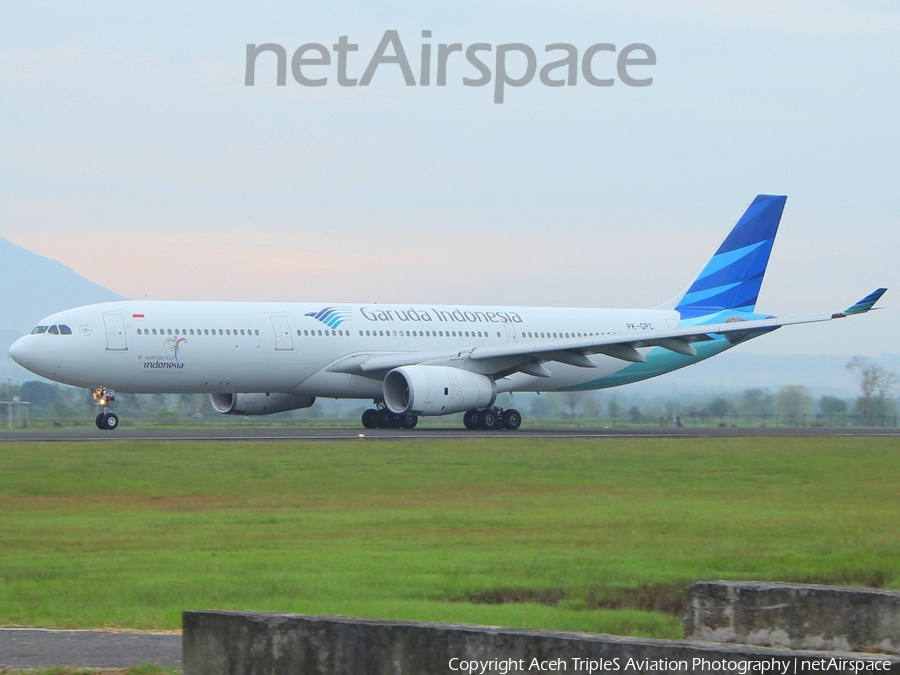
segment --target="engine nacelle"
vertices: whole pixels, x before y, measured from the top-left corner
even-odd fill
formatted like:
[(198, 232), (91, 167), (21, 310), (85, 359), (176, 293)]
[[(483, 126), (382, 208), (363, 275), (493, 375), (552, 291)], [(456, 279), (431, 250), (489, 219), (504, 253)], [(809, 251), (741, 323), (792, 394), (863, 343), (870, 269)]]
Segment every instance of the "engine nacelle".
[(277, 393), (223, 394), (210, 394), (211, 403), (216, 412), (221, 414), (254, 416), (259, 415), (264, 415), (305, 408), (312, 406), (316, 399), (316, 397)]
[(483, 375), (453, 367), (420, 365), (395, 368), (388, 373), (384, 381), (383, 391), (385, 403), (389, 410), (394, 414), (444, 415), (492, 405), (497, 395), (496, 385), (493, 380)]

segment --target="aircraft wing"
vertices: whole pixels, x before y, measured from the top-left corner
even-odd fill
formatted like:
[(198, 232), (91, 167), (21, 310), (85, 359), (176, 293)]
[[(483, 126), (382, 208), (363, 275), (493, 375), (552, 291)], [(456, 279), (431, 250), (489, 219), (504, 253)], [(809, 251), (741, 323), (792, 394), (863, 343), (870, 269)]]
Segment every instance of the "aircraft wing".
[(593, 368), (598, 366), (588, 356), (600, 354), (630, 362), (646, 362), (646, 357), (637, 349), (648, 347), (660, 347), (689, 357), (697, 354), (691, 343), (710, 340), (718, 334), (737, 343), (750, 335), (773, 331), (783, 326), (828, 321), (869, 311), (886, 290), (882, 288), (875, 291), (843, 312), (797, 317), (748, 320), (733, 319), (723, 323), (679, 327), (664, 330), (634, 331), (583, 338), (569, 338), (549, 339), (484, 347), (474, 347), (454, 351), (370, 353), (352, 355), (331, 365), (327, 370), (381, 378), (388, 371), (401, 366), (428, 364), (450, 365), (497, 376), (504, 376), (519, 371), (540, 377), (547, 377), (551, 374), (542, 366), (542, 362), (554, 361), (578, 367)]

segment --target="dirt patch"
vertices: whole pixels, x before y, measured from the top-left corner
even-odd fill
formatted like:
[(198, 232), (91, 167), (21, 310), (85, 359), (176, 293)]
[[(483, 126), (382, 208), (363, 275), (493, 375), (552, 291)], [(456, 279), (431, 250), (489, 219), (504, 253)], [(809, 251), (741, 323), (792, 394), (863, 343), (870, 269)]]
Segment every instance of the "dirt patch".
[(681, 582), (666, 584), (642, 584), (635, 588), (593, 589), (587, 595), (587, 609), (631, 609), (657, 612), (679, 616), (685, 615), (687, 603), (685, 590), (689, 584)]
[(809, 576), (790, 580), (789, 583), (810, 584), (833, 586), (850, 586), (874, 588), (885, 588), (891, 585), (894, 576), (892, 572), (877, 570), (873, 571), (850, 571), (833, 576)]
[(566, 597), (566, 593), (561, 589), (494, 589), (475, 592), (456, 598), (451, 598), (451, 601), (493, 605), (502, 604), (525, 603), (531, 603), (554, 606)]
[(586, 596), (576, 596), (567, 592), (563, 589), (517, 589), (513, 588), (493, 589), (468, 593), (458, 597), (449, 598), (450, 601), (484, 604), (533, 603), (549, 606), (557, 606), (566, 601), (570, 601), (572, 606), (580, 600), (584, 603), (583, 608), (588, 610), (603, 609), (632, 609), (657, 612), (681, 616), (686, 612), (686, 581), (677, 583), (652, 585), (643, 584), (635, 588), (598, 588), (590, 589)]

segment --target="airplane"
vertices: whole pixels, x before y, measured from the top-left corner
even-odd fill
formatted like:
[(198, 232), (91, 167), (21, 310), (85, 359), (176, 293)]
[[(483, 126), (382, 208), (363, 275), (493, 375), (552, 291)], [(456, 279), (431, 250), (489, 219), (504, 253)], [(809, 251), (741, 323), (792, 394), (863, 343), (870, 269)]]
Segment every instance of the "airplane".
[(715, 356), (734, 346), (787, 325), (826, 321), (869, 312), (887, 289), (880, 288), (842, 312), (785, 318), (756, 313), (757, 299), (786, 201), (786, 196), (758, 194), (697, 277), (679, 295), (652, 309), (620, 309), (255, 302), (117, 301), (78, 307), (49, 316), (11, 346), (9, 356), (31, 372), (64, 384), (90, 388), (101, 410), (95, 424), (102, 430), (114, 430), (120, 422), (112, 407), (116, 391), (132, 393), (208, 393), (214, 409), (220, 414), (254, 416), (307, 408), (319, 397), (373, 400), (361, 419), (364, 428), (414, 428), (419, 417), (462, 413), (466, 429), (518, 429), (523, 420), (518, 410), (497, 405), (497, 395), (506, 392), (562, 392), (600, 389), (628, 384), (667, 373)]

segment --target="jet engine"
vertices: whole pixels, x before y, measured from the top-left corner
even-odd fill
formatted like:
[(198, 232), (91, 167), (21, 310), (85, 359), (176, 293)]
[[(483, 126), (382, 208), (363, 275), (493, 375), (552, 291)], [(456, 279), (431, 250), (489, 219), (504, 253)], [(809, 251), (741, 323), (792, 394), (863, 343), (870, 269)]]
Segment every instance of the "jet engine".
[(316, 397), (279, 393), (221, 394), (210, 394), (211, 403), (216, 412), (223, 414), (252, 416), (259, 415), (264, 415), (310, 407), (315, 401)]
[(497, 394), (496, 386), (493, 380), (483, 375), (453, 367), (420, 365), (398, 367), (388, 373), (384, 380), (383, 391), (385, 404), (392, 413), (401, 415), (410, 413), (418, 415), (441, 415), (492, 406)]

